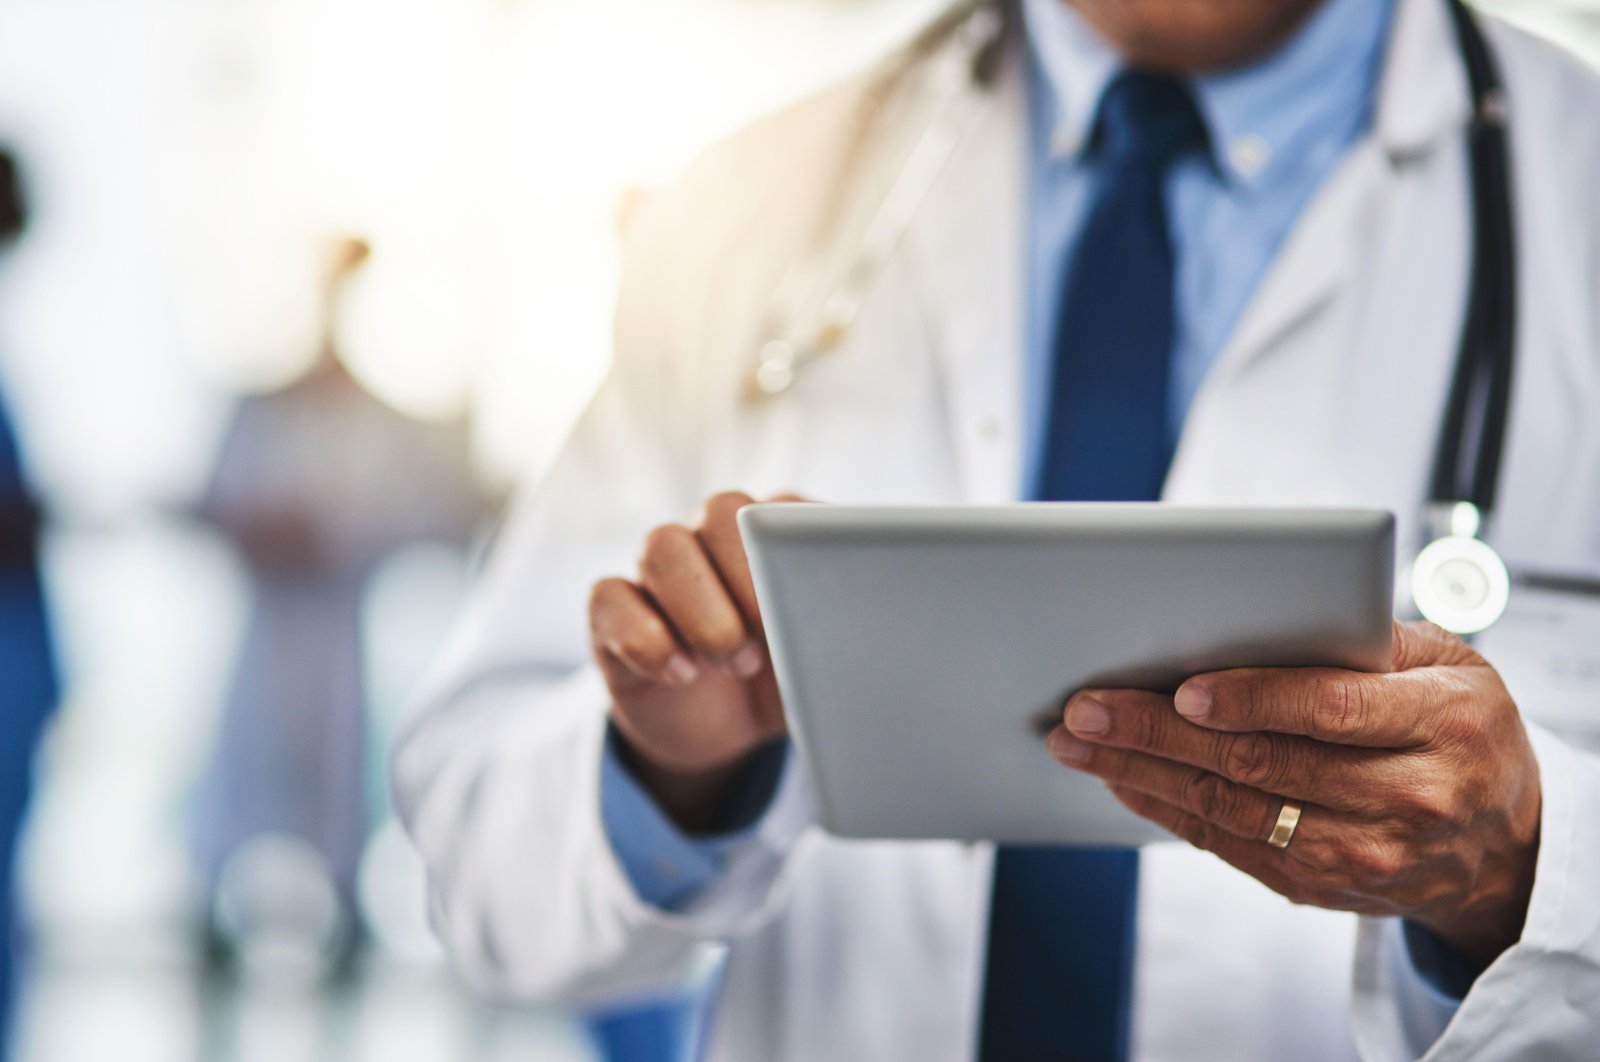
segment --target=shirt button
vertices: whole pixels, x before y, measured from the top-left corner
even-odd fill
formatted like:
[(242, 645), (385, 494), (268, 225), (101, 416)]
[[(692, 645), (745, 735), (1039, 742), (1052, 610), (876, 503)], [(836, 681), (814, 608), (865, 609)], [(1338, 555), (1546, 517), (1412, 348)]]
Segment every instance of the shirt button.
[(1259, 174), (1271, 160), (1271, 147), (1264, 138), (1254, 134), (1246, 134), (1234, 139), (1229, 150), (1229, 163), (1240, 177), (1251, 178)]
[(1000, 440), (1002, 429), (998, 418), (986, 417), (977, 423), (977, 435), (981, 441), (992, 444)]

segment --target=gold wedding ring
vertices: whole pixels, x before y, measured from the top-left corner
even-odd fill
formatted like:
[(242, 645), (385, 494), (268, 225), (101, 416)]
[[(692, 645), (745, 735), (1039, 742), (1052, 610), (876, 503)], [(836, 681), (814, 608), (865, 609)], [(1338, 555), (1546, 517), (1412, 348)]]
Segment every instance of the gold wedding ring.
[(1285, 801), (1279, 813), (1275, 824), (1267, 840), (1268, 844), (1280, 849), (1287, 848), (1291, 841), (1298, 825), (1302, 811), (1302, 805), (1292, 801)]

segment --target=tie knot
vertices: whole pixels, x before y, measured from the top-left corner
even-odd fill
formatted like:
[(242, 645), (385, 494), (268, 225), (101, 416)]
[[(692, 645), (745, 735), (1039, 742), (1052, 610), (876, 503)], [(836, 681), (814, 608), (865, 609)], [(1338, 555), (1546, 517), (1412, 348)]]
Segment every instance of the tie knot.
[(1100, 105), (1096, 131), (1098, 145), (1115, 161), (1139, 161), (1162, 168), (1184, 153), (1205, 147), (1207, 139), (1205, 123), (1188, 88), (1175, 78), (1125, 69), (1104, 90)]

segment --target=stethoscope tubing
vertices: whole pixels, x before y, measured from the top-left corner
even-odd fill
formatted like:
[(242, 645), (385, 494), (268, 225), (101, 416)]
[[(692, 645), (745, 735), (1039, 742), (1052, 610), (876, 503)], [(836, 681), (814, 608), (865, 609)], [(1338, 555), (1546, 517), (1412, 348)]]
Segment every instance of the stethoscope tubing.
[(1431, 476), (1429, 501), (1437, 506), (1470, 501), (1486, 521), (1496, 505), (1512, 391), (1516, 327), (1517, 271), (1508, 140), (1506, 95), (1494, 58), (1476, 18), (1457, 0), (1448, 2), (1470, 88), (1473, 111), (1468, 136), (1474, 241), (1468, 305)]

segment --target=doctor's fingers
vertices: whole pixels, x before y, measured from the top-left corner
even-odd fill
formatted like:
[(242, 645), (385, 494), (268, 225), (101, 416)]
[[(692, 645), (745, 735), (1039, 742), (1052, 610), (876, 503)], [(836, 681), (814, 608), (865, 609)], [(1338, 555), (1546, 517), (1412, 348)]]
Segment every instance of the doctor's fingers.
[(1348, 829), (1336, 817), (1330, 820), (1321, 809), (1307, 805), (1288, 848), (1275, 848), (1260, 838), (1241, 836), (1158, 796), (1131, 786), (1107, 785), (1113, 795), (1131, 811), (1159, 825), (1195, 847), (1215, 855), (1295, 903), (1368, 915), (1391, 915), (1399, 913), (1395, 906), (1379, 898), (1364, 883), (1364, 876), (1388, 873), (1399, 854), (1381, 846), (1351, 841), (1363, 835)]
[(755, 502), (750, 495), (739, 492), (725, 492), (712, 496), (703, 506), (695, 525), (695, 532), (706, 553), (711, 559), (729, 592), (752, 630), (761, 630), (760, 614), (749, 565), (736, 520), (737, 511)]
[(1089, 761), (1075, 762), (1071, 750), (1073, 739), (1060, 729), (1051, 734), (1050, 749), (1063, 763), (1100, 777), (1126, 806), (1192, 844), (1215, 853), (1296, 901), (1356, 911), (1359, 898), (1377, 896), (1419, 862), (1404, 829), (1387, 817), (1345, 812), (1308, 799), (1295, 799), (1302, 812), (1288, 848), (1276, 849), (1266, 843), (1288, 799), (1239, 784), (1205, 770), (1125, 750), (1094, 749)]
[[(746, 553), (737, 522), (737, 513), (746, 506), (756, 503), (756, 499), (746, 493), (731, 491), (713, 495), (703, 506), (695, 524), (696, 532), (752, 630), (759, 633), (762, 629), (760, 611)], [(805, 502), (809, 500), (795, 494), (782, 493), (763, 500), (769, 502)]]
[(590, 619), (591, 639), (608, 681), (614, 684), (626, 678), (623, 671), (634, 677), (628, 686), (638, 686), (641, 681), (679, 687), (690, 685), (698, 676), (698, 669), (663, 617), (638, 587), (622, 578), (608, 578), (595, 584), (590, 596)]
[(1136, 790), (1150, 795), (1235, 836), (1262, 842), (1269, 836), (1284, 799), (1234, 782), (1204, 769), (1124, 749), (1096, 749), (1080, 742), (1058, 727), (1046, 740), (1050, 753), (1065, 765), (1094, 775), (1111, 786)]
[(741, 678), (751, 678), (765, 667), (765, 649), (754, 639), (743, 614), (696, 533), (680, 525), (662, 525), (648, 535), (639, 563), (641, 588), (649, 595), (685, 646), (706, 659), (726, 667)]
[(1175, 697), (1176, 710), (1198, 725), (1222, 731), (1266, 731), (1301, 735), (1334, 744), (1378, 748), (1408, 749), (1424, 747), (1439, 731), (1453, 705), (1439, 668), (1420, 667), (1386, 674), (1370, 674), (1332, 668), (1244, 668), (1196, 676), (1183, 683)]
[(1064, 714), (1064, 726), (1081, 744), (1084, 763), (1068, 764), (1100, 775), (1120, 765), (1119, 753), (1142, 754), (1199, 768), (1248, 788), (1377, 816), (1387, 808), (1378, 795), (1410, 784), (1414, 772), (1392, 752), (1331, 745), (1295, 735), (1219, 732), (1193, 725), (1176, 712), (1170, 696), (1137, 690), (1084, 691), (1070, 699)]

